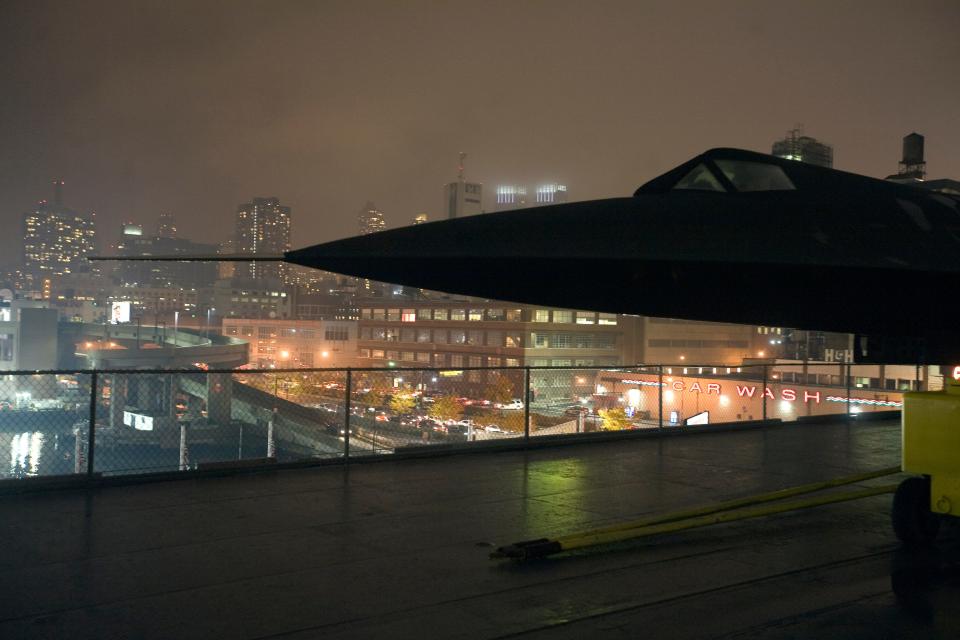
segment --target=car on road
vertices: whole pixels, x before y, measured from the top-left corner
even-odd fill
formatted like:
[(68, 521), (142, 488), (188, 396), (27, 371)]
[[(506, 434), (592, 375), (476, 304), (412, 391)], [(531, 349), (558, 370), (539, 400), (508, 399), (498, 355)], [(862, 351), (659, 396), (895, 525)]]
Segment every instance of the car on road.
[[(326, 434), (342, 437), (346, 436), (346, 429), (341, 425), (326, 425), (324, 429)], [(352, 427), (350, 430), (350, 434), (353, 435), (354, 431)]]
[(483, 427), (484, 431), (491, 433), (506, 433), (499, 425), (494, 424), (490, 424)]
[(522, 400), (518, 398), (514, 398), (511, 402), (507, 403), (500, 404), (494, 405), (498, 408), (508, 410), (520, 410), (524, 408), (524, 404)]

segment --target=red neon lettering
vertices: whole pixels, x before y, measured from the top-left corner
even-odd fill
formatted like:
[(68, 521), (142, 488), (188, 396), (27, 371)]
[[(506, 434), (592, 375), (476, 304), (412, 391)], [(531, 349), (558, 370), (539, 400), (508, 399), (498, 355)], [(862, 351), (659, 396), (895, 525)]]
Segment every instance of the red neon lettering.
[(781, 394), (783, 399), (789, 401), (796, 401), (796, 394), (795, 390), (791, 389), (782, 389)]
[(749, 387), (737, 385), (736, 386), (739, 398), (745, 396), (752, 398), (756, 390), (756, 386)]
[(707, 392), (709, 395), (712, 391), (719, 395), (721, 391), (720, 385), (716, 383), (707, 383)]
[(818, 403), (820, 403), (820, 399), (821, 395), (820, 392), (810, 393), (804, 390), (804, 402), (808, 402), (809, 400), (814, 399)]
[(768, 397), (772, 400), (776, 400), (770, 388), (766, 387), (763, 395), (764, 397)]
[(952, 376), (954, 380), (960, 380), (960, 366), (955, 366), (953, 369)]
[(673, 389), (676, 391), (682, 391), (684, 387), (683, 382), (679, 381), (675, 381), (673, 384)]
[(692, 392), (702, 392), (702, 389), (699, 383), (695, 381), (691, 387), (690, 390)]

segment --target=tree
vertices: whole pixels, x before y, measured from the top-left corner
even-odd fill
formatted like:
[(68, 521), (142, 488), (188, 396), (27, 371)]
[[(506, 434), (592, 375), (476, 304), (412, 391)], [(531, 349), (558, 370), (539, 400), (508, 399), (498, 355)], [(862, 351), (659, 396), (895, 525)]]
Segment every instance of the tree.
[(385, 405), (389, 396), (393, 392), (392, 388), (388, 386), (384, 380), (378, 378), (366, 383), (369, 384), (368, 390), (361, 395), (362, 402), (374, 407), (381, 407)]
[(598, 412), (602, 420), (602, 430), (621, 430), (629, 428), (631, 424), (624, 409), (619, 407), (608, 409), (602, 409)]
[(406, 393), (399, 393), (393, 395), (390, 400), (390, 410), (395, 414), (408, 414), (413, 411), (417, 401), (413, 395)]
[(459, 420), (463, 414), (463, 406), (458, 398), (454, 396), (441, 396), (435, 400), (429, 411), (430, 417), (439, 420)]
[(514, 396), (514, 388), (512, 382), (505, 376), (499, 373), (492, 373), (493, 379), (486, 389), (485, 398), (496, 404), (505, 404), (510, 402)]

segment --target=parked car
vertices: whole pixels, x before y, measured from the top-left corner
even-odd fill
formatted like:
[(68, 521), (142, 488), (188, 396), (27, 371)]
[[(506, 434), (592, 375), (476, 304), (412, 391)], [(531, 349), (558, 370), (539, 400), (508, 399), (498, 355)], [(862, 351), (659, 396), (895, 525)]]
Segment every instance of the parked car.
[(515, 397), (511, 402), (497, 405), (498, 408), (508, 410), (519, 410), (524, 408), (524, 404), (521, 399)]
[(495, 424), (489, 424), (482, 428), (487, 432), (498, 433), (504, 433), (504, 430), (499, 426)]

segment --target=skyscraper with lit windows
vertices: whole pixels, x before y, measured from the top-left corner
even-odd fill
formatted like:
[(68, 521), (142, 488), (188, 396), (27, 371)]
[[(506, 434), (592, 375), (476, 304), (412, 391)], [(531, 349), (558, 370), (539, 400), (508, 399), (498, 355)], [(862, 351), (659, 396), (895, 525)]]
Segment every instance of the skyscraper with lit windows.
[(386, 226), (384, 213), (375, 206), (374, 203), (368, 201), (361, 210), (358, 216), (359, 235), (366, 235), (378, 232), (384, 230)]
[(64, 206), (62, 202), (63, 180), (55, 180), (53, 203), (45, 200), (39, 202), (35, 209), (24, 214), (23, 286), (33, 290), (39, 288), (44, 279), (67, 274), (89, 271), (91, 266), (86, 258), (96, 252), (95, 216), (80, 214)]
[[(237, 209), (234, 242), (234, 251), (239, 254), (254, 254), (278, 256), (290, 250), (291, 208), (280, 205), (278, 198), (268, 197), (264, 198), (253, 198), (250, 202), (239, 205)], [(283, 280), (285, 272), (284, 265), (278, 262), (252, 262), (248, 263), (238, 263), (235, 276), (257, 280), (267, 278)]]

